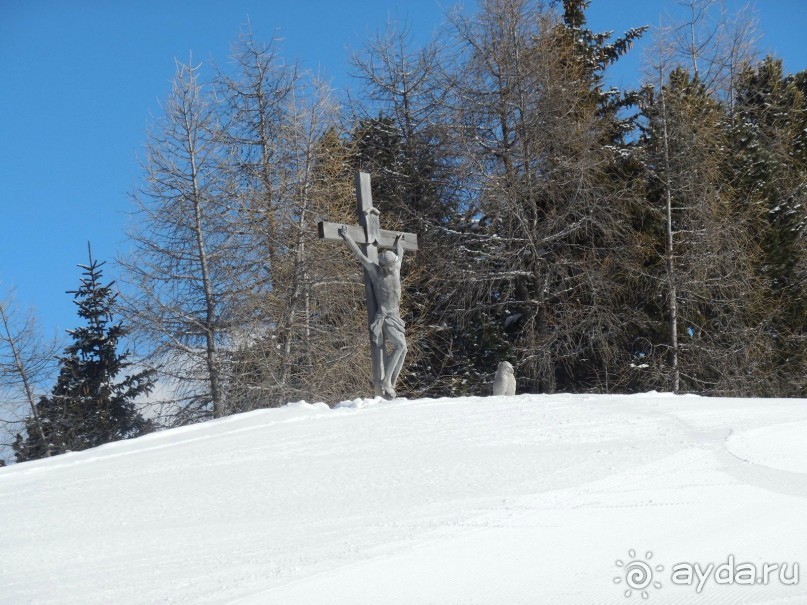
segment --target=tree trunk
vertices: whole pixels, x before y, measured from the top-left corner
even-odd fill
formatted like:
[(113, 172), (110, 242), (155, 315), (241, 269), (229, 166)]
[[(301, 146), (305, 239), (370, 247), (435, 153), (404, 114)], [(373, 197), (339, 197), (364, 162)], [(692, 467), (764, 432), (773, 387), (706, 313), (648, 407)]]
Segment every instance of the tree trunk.
[(205, 301), (205, 318), (203, 326), (205, 331), (206, 353), (206, 361), (209, 377), (214, 419), (226, 415), (223, 406), (220, 382), (220, 376), (215, 339), (216, 334), (215, 321), (215, 303), (212, 293), (207, 256), (203, 234), (203, 226), (201, 202), (201, 194), (198, 183), (198, 176), (195, 150), (192, 138), (188, 128), (188, 147), (190, 154), (192, 172), (193, 200), (196, 243), (200, 264), (200, 269)]
[(670, 343), (672, 375), (672, 389), (674, 393), (678, 393), (680, 389), (680, 379), (679, 362), (677, 296), (675, 276), (673, 231), (672, 220), (672, 200), (670, 176), (669, 140), (668, 136), (665, 94), (662, 88), (660, 98), (662, 113), (662, 141), (665, 167), (664, 190), (666, 209), (666, 245), (665, 249), (668, 289), (668, 300)]

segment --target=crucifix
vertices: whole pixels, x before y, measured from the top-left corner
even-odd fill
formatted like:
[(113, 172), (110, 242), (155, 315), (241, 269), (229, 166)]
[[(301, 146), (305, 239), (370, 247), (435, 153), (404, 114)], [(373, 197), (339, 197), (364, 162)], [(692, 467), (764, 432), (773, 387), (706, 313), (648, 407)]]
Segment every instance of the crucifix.
[[(395, 397), (395, 384), (400, 373), (406, 353), (405, 325), (400, 316), (399, 306), (401, 293), (400, 282), (400, 268), (403, 251), (417, 251), (417, 235), (409, 233), (398, 233), (380, 228), (379, 211), (372, 204), (370, 174), (359, 172), (356, 176), (357, 210), (360, 225), (347, 225), (322, 221), (318, 225), (320, 239), (345, 241), (364, 268), (364, 278), (371, 346), (374, 394), (391, 399)], [(387, 344), (391, 350), (387, 352)]]

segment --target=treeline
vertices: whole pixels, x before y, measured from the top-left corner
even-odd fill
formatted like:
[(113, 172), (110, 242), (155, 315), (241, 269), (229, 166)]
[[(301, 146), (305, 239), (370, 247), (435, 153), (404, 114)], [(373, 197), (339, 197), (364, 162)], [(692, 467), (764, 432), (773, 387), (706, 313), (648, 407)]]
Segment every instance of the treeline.
[(142, 185), (132, 196), (138, 212), (130, 235), (131, 253), (120, 261), (124, 278), (119, 309), (167, 398), (161, 411), (163, 423), (179, 424), (300, 400), (333, 402), (368, 394), (371, 376), (361, 275), (346, 247), (317, 239), (318, 220), (355, 222), (354, 172), (369, 171), (383, 227), (418, 232), (421, 251), (404, 261), (404, 310), (410, 350), (399, 390), (410, 397), (486, 394), (498, 361), (514, 364), (520, 392), (637, 392), (653, 390), (741, 396), (807, 396), (807, 239), (807, 108), (807, 71), (788, 76), (776, 58), (757, 59), (751, 26), (740, 16), (715, 16), (713, 2), (691, 0), (691, 19), (655, 33), (643, 86), (623, 91), (606, 83), (606, 74), (647, 31), (643, 26), (617, 36), (588, 29), (585, 1), (482, 0), (472, 13), (453, 11), (432, 43), (415, 46), (404, 28), (381, 33), (353, 58), (358, 91), (341, 104), (328, 86), (284, 61), (275, 41), (262, 42), (248, 32), (238, 39), (230, 64), (214, 73), (179, 63), (172, 91), (149, 135)]

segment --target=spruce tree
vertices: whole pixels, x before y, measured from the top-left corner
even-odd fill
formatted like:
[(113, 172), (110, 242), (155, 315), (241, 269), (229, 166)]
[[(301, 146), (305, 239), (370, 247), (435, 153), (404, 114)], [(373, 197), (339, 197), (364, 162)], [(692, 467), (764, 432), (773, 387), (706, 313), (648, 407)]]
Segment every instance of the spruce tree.
[(751, 235), (761, 248), (762, 253), (758, 269), (765, 283), (766, 315), (771, 319), (766, 331), (774, 337), (773, 346), (767, 357), (766, 380), (755, 393), (782, 396), (803, 396), (807, 391), (805, 376), (807, 365), (807, 290), (805, 283), (807, 259), (807, 109), (805, 99), (807, 72), (786, 76), (781, 61), (769, 56), (740, 74), (735, 102), (736, 116), (733, 127), (734, 186), (747, 207), (755, 212), (756, 220)]
[(114, 320), (113, 313), (116, 296), (112, 289), (114, 282), (103, 285), (101, 268), (105, 263), (94, 260), (90, 251), (89, 264), (78, 266), (84, 271), (79, 290), (67, 292), (73, 294), (79, 316), (86, 324), (68, 332), (73, 341), (59, 359), (59, 375), (50, 395), (42, 397), (36, 406), (46, 440), (42, 441), (41, 433), (34, 429), (33, 417), (26, 422), (26, 438), (18, 434), (14, 444), (17, 462), (44, 457), (49, 450), (53, 454), (82, 450), (113, 441), (139, 436), (153, 429), (152, 423), (144, 419), (136, 410), (134, 401), (138, 396), (148, 394), (153, 388), (152, 371), (145, 370), (117, 379), (119, 375), (131, 366), (128, 352), (118, 353), (119, 342), (128, 332), (121, 322)]

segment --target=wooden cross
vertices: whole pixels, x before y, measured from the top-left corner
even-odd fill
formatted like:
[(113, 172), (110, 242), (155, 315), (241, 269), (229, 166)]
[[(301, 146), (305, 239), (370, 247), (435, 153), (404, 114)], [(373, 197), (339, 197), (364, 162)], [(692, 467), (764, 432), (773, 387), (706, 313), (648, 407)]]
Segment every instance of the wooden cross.
[[(362, 251), (372, 263), (378, 263), (378, 249), (393, 249), (398, 232), (381, 229), (379, 219), (380, 212), (373, 205), (372, 200), (370, 174), (361, 172), (356, 174), (357, 212), (360, 225), (344, 225), (339, 223), (323, 222), (318, 223), (319, 237), (327, 240), (344, 241), (339, 232), (340, 227), (346, 226), (349, 234), (354, 241), (361, 246)], [(382, 396), (381, 384), (384, 374), (383, 360), (384, 354), (382, 346), (375, 345), (371, 337), (371, 348), (374, 390), (375, 396)], [(366, 271), (364, 271), (365, 292), (368, 315), (368, 328), (374, 321), (377, 309), (377, 304), (371, 281)], [(417, 234), (403, 233), (404, 238), (401, 242), (405, 251), (417, 251)]]

